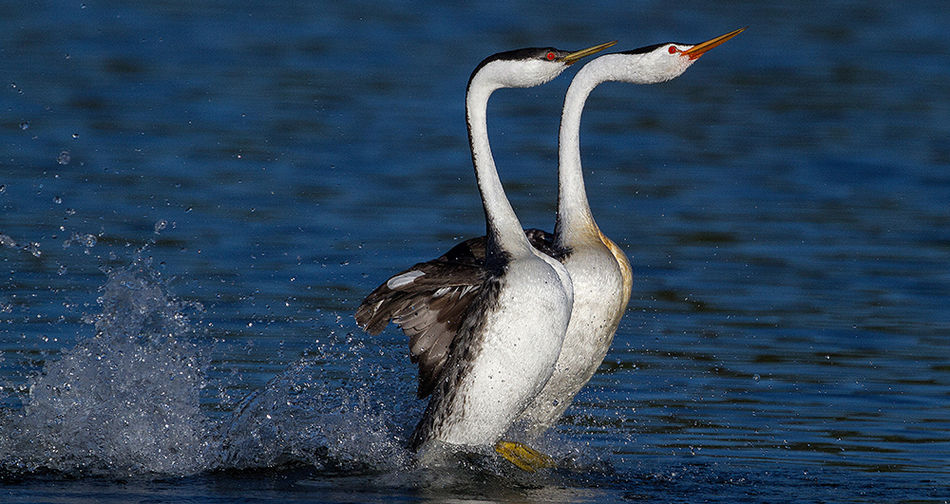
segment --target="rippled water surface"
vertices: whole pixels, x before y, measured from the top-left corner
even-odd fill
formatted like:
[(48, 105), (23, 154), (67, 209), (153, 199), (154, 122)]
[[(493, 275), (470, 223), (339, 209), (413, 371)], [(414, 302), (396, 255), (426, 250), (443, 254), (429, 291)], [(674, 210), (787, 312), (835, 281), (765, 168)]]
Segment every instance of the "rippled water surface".
[[(5, 7), (0, 26), (0, 494), (2, 502), (253, 501), (776, 502), (947, 502), (950, 498), (950, 241), (950, 13), (941, 2), (798, 2), (785, 5), (743, 2), (525, 2), (480, 6), (271, 2), (256, 8), (221, 1), (18, 3)], [(530, 475), (475, 453), (440, 471), (415, 468), (403, 445), (421, 411), (402, 334), (392, 328), (375, 338), (358, 331), (350, 315), (363, 296), (390, 274), (485, 231), (462, 120), (464, 87), (473, 66), (489, 53), (542, 44), (574, 49), (617, 38), (621, 50), (667, 41), (698, 42), (747, 24), (748, 31), (711, 52), (677, 80), (657, 86), (603, 85), (592, 94), (583, 119), (582, 147), (591, 204), (601, 228), (629, 254), (636, 274), (631, 302), (603, 366), (540, 447), (559, 459), (559, 468)], [(492, 99), (489, 120), (495, 157), (510, 197), (526, 227), (553, 227), (558, 110), (573, 71), (540, 89), (499, 91)]]

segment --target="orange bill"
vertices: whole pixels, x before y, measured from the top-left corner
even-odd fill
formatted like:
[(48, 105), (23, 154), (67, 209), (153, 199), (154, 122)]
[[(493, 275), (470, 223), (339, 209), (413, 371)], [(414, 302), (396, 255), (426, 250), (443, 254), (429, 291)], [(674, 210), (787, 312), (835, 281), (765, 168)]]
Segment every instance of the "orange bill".
[(682, 53), (693, 60), (697, 59), (709, 50), (718, 46), (737, 35), (746, 29), (746, 27), (741, 28), (698, 44)]

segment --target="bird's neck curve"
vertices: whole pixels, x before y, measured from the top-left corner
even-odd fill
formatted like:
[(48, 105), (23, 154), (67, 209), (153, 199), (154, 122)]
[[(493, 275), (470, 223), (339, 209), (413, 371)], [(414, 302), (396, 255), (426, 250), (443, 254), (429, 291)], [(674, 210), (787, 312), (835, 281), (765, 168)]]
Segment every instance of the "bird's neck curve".
[(489, 142), (487, 124), (487, 107), (490, 94), (501, 86), (479, 78), (477, 74), (470, 81), (466, 97), (466, 112), (469, 138), (474, 168), (486, 218), (487, 238), (486, 257), (488, 261), (501, 260), (508, 255), (518, 256), (530, 253), (530, 245), (526, 238), (516, 214), (506, 196), (495, 166)]
[(579, 137), (581, 116), (588, 96), (597, 85), (610, 79), (611, 54), (590, 61), (575, 75), (566, 94), (560, 123), (559, 138), (558, 204), (555, 231), (555, 240), (561, 247), (570, 247), (579, 241), (599, 236), (599, 230), (591, 213), (585, 188), (580, 153)]

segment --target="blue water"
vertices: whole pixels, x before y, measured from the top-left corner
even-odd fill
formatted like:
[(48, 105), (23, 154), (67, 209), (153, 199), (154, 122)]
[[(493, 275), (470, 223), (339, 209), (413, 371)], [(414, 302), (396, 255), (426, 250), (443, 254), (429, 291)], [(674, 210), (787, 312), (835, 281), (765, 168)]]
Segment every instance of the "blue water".
[[(255, 8), (228, 2), (110, 2), (10, 4), (0, 21), (0, 497), (3, 502), (254, 501), (394, 502), (456, 500), (515, 502), (949, 502), (950, 492), (950, 111), (950, 13), (941, 2), (522, 2), (481, 6), (270, 2)], [(601, 228), (627, 251), (636, 272), (632, 299), (603, 367), (540, 446), (560, 460), (559, 469), (528, 475), (478, 454), (436, 472), (416, 468), (402, 447), (423, 406), (413, 398), (415, 373), (398, 330), (371, 337), (357, 330), (350, 314), (365, 294), (389, 275), (485, 230), (464, 134), (463, 93), (470, 71), (485, 55), (537, 44), (574, 49), (617, 38), (620, 51), (663, 41), (697, 42), (743, 26), (750, 29), (704, 57), (680, 78), (657, 86), (603, 85), (594, 92), (583, 117), (582, 146), (591, 204)], [(553, 226), (557, 120), (571, 72), (542, 88), (496, 92), (489, 115), (493, 147), (506, 189), (525, 226)]]

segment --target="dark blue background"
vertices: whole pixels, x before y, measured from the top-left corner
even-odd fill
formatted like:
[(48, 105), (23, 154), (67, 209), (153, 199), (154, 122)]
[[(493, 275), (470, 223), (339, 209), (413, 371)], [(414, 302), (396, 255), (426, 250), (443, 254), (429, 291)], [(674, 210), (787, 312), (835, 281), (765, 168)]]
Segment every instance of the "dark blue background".
[[(349, 314), (363, 296), (390, 274), (485, 230), (464, 133), (463, 94), (470, 71), (485, 55), (518, 47), (548, 45), (571, 50), (618, 38), (618, 51), (665, 41), (695, 43), (746, 25), (749, 30), (710, 53), (674, 82), (647, 87), (608, 83), (591, 94), (580, 135), (591, 205), (600, 225), (630, 256), (636, 274), (631, 304), (604, 365), (558, 427), (551, 440), (611, 468), (611, 477), (542, 481), (538, 486), (576, 489), (559, 500), (787, 498), (881, 502), (903, 497), (939, 501), (950, 458), (950, 269), (950, 15), (942, 2), (511, 2), (504, 5), (270, 2), (255, 7), (226, 2), (86, 2), (17, 2), (4, 7), (0, 28), (0, 375), (3, 430), (16, 431), (36, 375), (79, 341), (92, 336), (106, 274), (143, 255), (174, 297), (202, 304), (190, 321), (208, 357), (201, 402), (211, 418), (225, 418), (238, 400), (302, 357), (332, 344), (391, 371), (371, 395), (398, 404), (393, 432), (399, 438), (413, 424), (412, 370), (395, 329), (374, 340), (356, 331)], [(493, 149), (506, 188), (526, 228), (553, 226), (557, 120), (571, 71), (546, 87), (496, 92), (488, 112)], [(197, 499), (228, 496), (211, 478), (187, 487)], [(0, 443), (0, 459), (7, 470), (27, 456), (9, 443)], [(9, 497), (36, 498), (42, 487), (28, 484), (1, 489)], [(480, 498), (543, 500), (529, 491)], [(413, 483), (377, 492), (411, 498)], [(356, 476), (342, 495), (374, 485)], [(346, 500), (319, 487), (309, 496)], [(280, 486), (261, 498), (287, 499)], [(330, 358), (323, 369), (352, 369)]]

